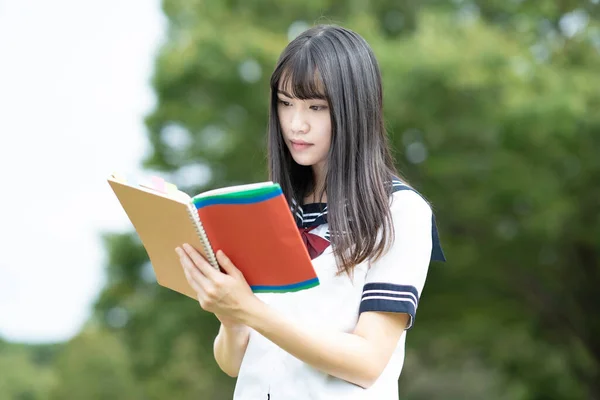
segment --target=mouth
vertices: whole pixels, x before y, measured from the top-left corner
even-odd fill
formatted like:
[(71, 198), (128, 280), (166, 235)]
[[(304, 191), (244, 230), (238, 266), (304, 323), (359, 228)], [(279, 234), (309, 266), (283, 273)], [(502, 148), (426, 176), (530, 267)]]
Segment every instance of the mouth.
[(313, 145), (313, 144), (300, 140), (290, 140), (291, 145), (294, 150), (303, 150), (308, 148)]

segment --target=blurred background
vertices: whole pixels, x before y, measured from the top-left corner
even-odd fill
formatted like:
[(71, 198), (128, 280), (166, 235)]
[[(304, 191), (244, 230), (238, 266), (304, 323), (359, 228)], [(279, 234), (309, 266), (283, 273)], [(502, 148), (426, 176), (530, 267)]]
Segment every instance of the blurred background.
[(432, 264), (414, 328), (409, 333), (405, 368), (399, 382), (402, 400), (482, 399), (495, 400), (600, 399), (600, 22), (600, 0), (422, 0), (234, 1), (170, 0), (86, 1), (0, 0), (0, 176), (2, 180), (0, 218), (0, 399), (230, 399), (235, 381), (220, 372), (212, 356), (212, 344), (218, 321), (190, 299), (158, 287), (142, 246), (105, 180), (111, 172), (161, 175), (190, 194), (219, 186), (267, 180), (265, 144), (269, 77), (279, 54), (293, 37), (316, 23), (335, 23), (351, 28), (367, 39), (378, 57), (384, 80), (386, 122), (399, 168), (434, 205), (448, 263)]

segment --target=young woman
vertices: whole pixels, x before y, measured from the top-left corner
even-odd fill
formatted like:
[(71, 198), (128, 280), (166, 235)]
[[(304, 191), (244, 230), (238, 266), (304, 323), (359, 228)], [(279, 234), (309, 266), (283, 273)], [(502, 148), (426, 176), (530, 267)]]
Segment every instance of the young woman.
[(291, 41), (280, 57), (271, 79), (271, 103), (269, 129), (269, 164), (271, 180), (280, 184), (294, 214), (320, 281), (319, 287), (292, 293), (254, 295), (241, 273), (220, 250), (216, 257), (225, 274), (215, 270), (188, 244), (176, 249), (190, 285), (197, 291), (201, 307), (219, 317), (221, 327), (214, 344), (215, 359), (223, 371), (233, 377), (238, 376), (234, 399), (328, 399), (368, 399), (389, 400), (398, 398), (397, 382), (403, 365), (406, 331), (413, 325), (417, 306), (431, 260), (444, 260), (430, 206), (423, 198), (399, 178), (389, 151), (382, 113), (382, 91), (379, 67), (370, 47), (358, 34), (338, 26), (316, 26)]

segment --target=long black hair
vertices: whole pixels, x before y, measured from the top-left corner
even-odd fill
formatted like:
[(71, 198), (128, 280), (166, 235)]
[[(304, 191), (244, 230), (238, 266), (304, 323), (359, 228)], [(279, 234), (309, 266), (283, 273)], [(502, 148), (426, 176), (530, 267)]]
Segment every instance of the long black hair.
[(268, 135), (269, 173), (271, 181), (279, 183), (289, 204), (302, 205), (304, 198), (316, 190), (311, 167), (297, 164), (293, 159), (283, 139), (277, 108), (277, 93), (279, 88), (289, 87), (293, 97), (303, 100), (319, 98), (327, 100), (331, 115), (332, 138), (327, 163), (325, 186), (328, 202), (328, 220), (333, 249), (338, 265), (339, 272), (351, 273), (354, 266), (366, 260), (373, 261), (381, 256), (394, 237), (390, 210), (391, 178), (399, 176), (390, 152), (383, 117), (383, 96), (380, 70), (373, 52), (363, 37), (348, 29), (333, 25), (318, 25), (304, 32), (291, 41), (281, 54), (271, 78), (271, 98)]

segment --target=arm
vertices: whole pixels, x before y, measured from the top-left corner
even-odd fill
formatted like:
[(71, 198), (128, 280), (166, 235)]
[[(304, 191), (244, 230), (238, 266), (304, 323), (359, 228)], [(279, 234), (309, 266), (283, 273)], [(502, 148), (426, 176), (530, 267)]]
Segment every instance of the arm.
[(366, 388), (373, 384), (386, 366), (408, 322), (408, 315), (374, 312), (363, 312), (353, 333), (308, 329), (288, 319), (260, 301), (256, 301), (251, 308), (244, 322), (284, 350), (302, 361), (323, 372)]
[[(291, 321), (263, 302), (251, 292), (241, 273), (221, 251), (217, 251), (217, 258), (220, 265), (228, 274), (223, 274), (217, 271), (196, 251), (190, 246), (184, 245), (185, 251), (178, 248), (188, 281), (197, 292), (200, 305), (204, 310), (215, 313), (220, 318), (226, 316), (234, 325), (252, 328), (284, 350), (306, 363), (326, 373), (367, 388), (376, 380), (387, 363), (408, 321), (408, 314), (392, 314), (376, 312), (362, 312), (353, 334), (323, 330), (312, 330)], [(232, 377), (237, 375), (248, 341), (249, 335), (222, 327), (214, 344), (215, 358), (222, 370)]]
[(250, 330), (247, 326), (238, 324), (227, 324), (221, 323), (219, 332), (215, 339), (213, 348), (215, 360), (223, 372), (232, 377), (237, 377), (248, 343)]

